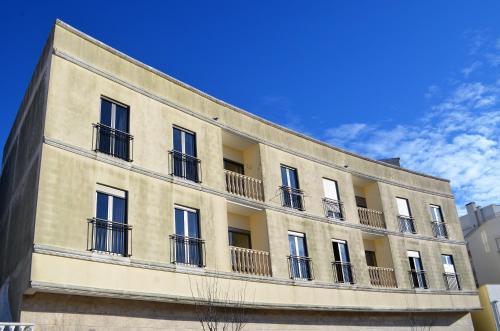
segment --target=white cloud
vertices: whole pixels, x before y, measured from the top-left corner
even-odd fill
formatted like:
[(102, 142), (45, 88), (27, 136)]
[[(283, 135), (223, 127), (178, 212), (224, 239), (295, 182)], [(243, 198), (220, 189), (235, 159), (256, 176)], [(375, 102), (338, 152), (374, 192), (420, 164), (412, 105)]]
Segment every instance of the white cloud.
[(384, 127), (361, 123), (345, 124), (325, 131), (324, 139), (328, 142), (374, 158), (401, 157), (402, 167), (450, 179), (459, 207), (470, 201), (475, 201), (483, 205), (500, 202), (500, 110), (498, 103), (500, 92), (498, 83), (487, 84), (479, 82), (458, 84), (448, 96), (432, 107), (422, 119), (415, 123)]
[(471, 65), (462, 69), (462, 73), (466, 78), (471, 74), (476, 71), (482, 66), (482, 62), (478, 61), (474, 61)]

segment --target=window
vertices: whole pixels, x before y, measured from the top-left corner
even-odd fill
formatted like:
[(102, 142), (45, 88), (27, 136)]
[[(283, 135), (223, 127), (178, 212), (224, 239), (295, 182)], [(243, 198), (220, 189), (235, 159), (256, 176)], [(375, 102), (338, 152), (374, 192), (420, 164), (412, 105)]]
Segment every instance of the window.
[(229, 228), (229, 245), (231, 246), (244, 248), (251, 249), (251, 241), (250, 232), (246, 230), (239, 229), (233, 228)]
[(130, 160), (129, 149), (129, 144), (131, 137), (129, 134), (129, 108), (116, 102), (103, 98), (101, 98), (100, 122), (98, 126), (97, 141), (97, 150), (103, 153), (109, 154), (126, 160)]
[(416, 230), (414, 222), (412, 217), (408, 200), (404, 198), (398, 198), (400, 197), (396, 198), (396, 199), (398, 211), (398, 216), (400, 231), (404, 233), (416, 233)]
[(430, 205), (430, 211), (432, 219), (432, 223), (433, 233), (435, 237), (442, 238), (448, 238), (448, 235), (446, 225), (444, 222), (442, 212), (440, 206), (434, 205)]
[(198, 211), (194, 209), (178, 206), (176, 206), (174, 210), (175, 218), (175, 233), (174, 238), (175, 260), (176, 263), (187, 264), (191, 265), (202, 266), (203, 260), (202, 242), (200, 239), (200, 232)]
[(366, 198), (358, 196), (355, 196), (356, 202), (356, 206), (360, 208), (367, 208), (367, 203)]
[(194, 133), (174, 126), (173, 131), (173, 139), (172, 164), (173, 168), (172, 171), (173, 175), (179, 177), (187, 179), (192, 181), (199, 182), (199, 160), (197, 159), (196, 142), (196, 137)]
[(240, 163), (224, 158), (223, 163), (224, 161), (224, 169), (230, 171), (243, 175), (244, 175), (244, 165)]
[(127, 245), (127, 201), (126, 192), (102, 185), (98, 185), (96, 196), (95, 242), (94, 245), (95, 250), (105, 252), (123, 255), (127, 255), (128, 250)]
[(335, 281), (341, 283), (354, 283), (354, 277), (350, 260), (349, 252), (347, 242), (343, 240), (332, 240), (334, 260), (333, 264), (334, 278)]
[(373, 251), (365, 251), (365, 255), (367, 266), (376, 267), (378, 266), (375, 252)]
[(443, 254), (442, 256), (441, 254), (444, 272), (444, 279), (445, 285), (448, 290), (460, 290), (460, 284), (458, 276), (455, 267), (453, 257), (454, 256), (450, 255)]
[(292, 278), (303, 279), (312, 279), (310, 264), (310, 259), (308, 258), (306, 242), (305, 238), (305, 234), (290, 231), (288, 234), (290, 254), (289, 262), (290, 272)]
[(281, 165), (281, 169), (282, 187), (281, 186), (282, 194), (282, 206), (288, 207), (300, 210), (304, 210), (303, 201), (303, 196), (302, 192), (299, 187), (298, 177), (296, 169), (283, 165)]
[(430, 210), (432, 218), (432, 221), (437, 223), (441, 223), (443, 222), (443, 218), (442, 213), (440, 206), (434, 205), (430, 205)]
[(329, 179), (323, 178), (324, 199), (324, 203), (325, 213), (326, 217), (336, 219), (343, 219), (343, 211), (342, 204), (340, 200), (337, 182)]
[(409, 260), (410, 270), (410, 279), (414, 288), (427, 288), (426, 274), (425, 273), (419, 251), (408, 251), (407, 254)]

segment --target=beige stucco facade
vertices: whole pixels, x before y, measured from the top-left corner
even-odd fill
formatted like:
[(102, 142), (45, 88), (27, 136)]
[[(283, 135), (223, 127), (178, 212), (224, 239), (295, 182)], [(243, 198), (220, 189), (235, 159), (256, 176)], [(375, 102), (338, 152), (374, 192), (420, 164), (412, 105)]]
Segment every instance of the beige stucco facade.
[[(11, 243), (19, 239), (30, 253), (2, 265), (1, 282), (10, 277), (13, 316), (48, 329), (67, 326), (92, 326), (96, 329), (119, 325), (121, 329), (140, 327), (124, 315), (135, 316), (138, 324), (167, 329), (200, 329), (192, 317), (192, 286), (209, 277), (218, 278), (225, 289), (245, 289), (244, 304), (251, 310), (247, 330), (331, 329), (333, 325), (345, 330), (393, 326), (409, 330), (407, 314), (431, 315), (437, 329), (467, 330), (471, 328), (469, 312), (480, 308), (449, 182), (355, 155), (285, 129), (222, 102), (121, 54), (61, 22), (57, 22), (41, 60), (47, 100), (38, 110), (23, 104), (20, 113), (41, 112), (38, 156), (34, 177), (32, 215), (16, 215), (17, 221), (26, 223), (26, 233), (12, 232), (7, 225), (15, 221), (9, 206), (1, 223)], [(127, 191), (127, 222), (131, 227), (131, 256), (119, 256), (88, 250), (88, 219), (96, 216), (96, 190), (100, 184)], [(133, 136), (133, 163), (94, 151), (92, 123), (99, 123), (101, 96), (129, 106), (129, 131)], [(199, 211), (200, 236), (205, 242), (206, 259), (204, 268), (171, 264), (172, 248), (168, 237), (175, 232), (174, 208), (177, 204)], [(173, 145), (172, 130), (175, 125), (196, 133), (197, 157), (201, 163), (202, 181), (198, 183), (172, 176), (169, 170), (169, 153)], [(228, 241), (228, 227), (236, 227), (251, 233), (252, 249), (268, 252), (272, 274), (265, 276), (235, 272), (232, 267)], [(263, 200), (228, 193), (223, 166), (224, 157), (245, 165), (245, 175), (262, 181)], [(314, 276), (312, 280), (291, 279), (287, 258), (290, 254), (288, 231), (302, 233), (306, 236), (308, 257), (313, 260)], [(351, 263), (356, 277), (354, 284), (337, 284), (332, 273), (332, 238), (348, 242)], [(302, 211), (282, 206), (280, 165), (296, 168), (306, 209)], [(322, 178), (335, 179), (343, 206), (343, 221), (325, 217)], [(375, 250), (380, 267), (392, 268), (397, 285), (390, 288), (374, 286), (368, 270), (364, 250)], [(409, 276), (408, 250), (419, 252), (426, 271), (427, 289), (414, 289)], [(368, 226), (360, 222), (355, 195), (366, 196), (368, 207), (384, 213), (385, 228)], [(400, 233), (396, 197), (408, 198), (417, 234)], [(447, 290), (443, 277), (442, 253), (452, 255), (460, 282), (460, 289)], [(431, 225), (430, 204), (440, 206), (448, 230), (448, 238), (435, 238)], [(18, 144), (15, 150), (10, 145), (22, 136), (20, 128), (35, 125), (21, 116), (15, 125), (5, 149), (7, 158), (27, 148), (28, 144)], [(177, 315), (165, 314), (159, 317), (139, 307), (184, 312)], [(2, 256), (16, 256), (15, 246), (4, 244)], [(94, 309), (113, 306), (105, 320)], [(294, 310), (301, 320), (282, 320), (289, 310)], [(8, 175), (5, 161), (1, 179)], [(66, 300), (72, 303), (62, 307), (57, 303)], [(14, 198), (7, 198), (7, 204), (15, 204)]]

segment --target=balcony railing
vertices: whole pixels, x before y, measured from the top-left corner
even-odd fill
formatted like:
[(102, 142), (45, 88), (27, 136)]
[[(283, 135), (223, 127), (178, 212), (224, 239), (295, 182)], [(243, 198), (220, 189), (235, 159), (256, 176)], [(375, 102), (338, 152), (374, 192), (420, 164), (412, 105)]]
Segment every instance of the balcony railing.
[(271, 271), (270, 256), (269, 252), (249, 249), (238, 247), (230, 246), (230, 255), (232, 271), (247, 274), (261, 276), (271, 276)]
[(261, 180), (257, 179), (234, 172), (228, 170), (224, 170), (225, 173), (226, 189), (229, 193), (233, 194), (247, 198), (260, 201), (264, 201), (263, 188), (263, 184)]
[(132, 255), (132, 226), (126, 224), (95, 218), (88, 219), (87, 236), (87, 250), (91, 251), (95, 251), (124, 256), (128, 257)]
[(323, 203), (325, 214), (326, 217), (330, 219), (340, 220), (344, 220), (344, 210), (343, 203), (340, 201), (327, 198), (323, 198)]
[(305, 209), (304, 198), (304, 194), (302, 190), (286, 186), (280, 186), (282, 206), (295, 209), (302, 211), (306, 210)]
[(335, 283), (353, 284), (355, 283), (355, 279), (354, 268), (352, 264), (348, 262), (341, 262), (333, 261), (332, 264), (333, 274), (333, 278)]
[(455, 273), (443, 273), (443, 275), (445, 286), (447, 290), (461, 290), (459, 275)]
[(99, 123), (93, 125), (93, 145), (94, 151), (96, 151), (116, 157), (129, 162), (133, 162), (133, 136), (126, 132), (121, 131)]
[(183, 178), (197, 183), (201, 183), (201, 161), (195, 157), (176, 151), (171, 150), (169, 153), (169, 161), (170, 175)]
[(184, 265), (188, 265), (200, 267), (205, 267), (205, 244), (204, 240), (198, 238), (182, 236), (174, 234), (170, 236), (170, 255), (171, 263)]
[(426, 271), (420, 270), (422, 271), (413, 270), (409, 270), (410, 283), (414, 289), (415, 288), (427, 289), (428, 287), (426, 276)]
[(382, 228), (386, 228), (383, 212), (366, 208), (358, 207), (358, 214), (360, 221), (361, 224), (373, 227)]
[(302, 256), (287, 256), (288, 262), (290, 278), (294, 279), (309, 280), (314, 279), (314, 274), (313, 270), (312, 259), (308, 257)]
[(394, 269), (390, 268), (384, 268), (380, 267), (368, 266), (369, 273), (371, 285), (376, 287), (393, 288), (397, 288), (397, 284), (395, 276)]
[(0, 331), (34, 331), (35, 329), (35, 324), (25, 323), (3, 322), (0, 322)]
[(413, 217), (409, 216), (398, 215), (399, 228), (400, 232), (405, 233), (410, 233), (414, 234), (416, 233), (416, 229), (415, 224)]
[(433, 233), (434, 237), (441, 238), (448, 238), (448, 233), (446, 223), (442, 222), (431, 222), (432, 228)]

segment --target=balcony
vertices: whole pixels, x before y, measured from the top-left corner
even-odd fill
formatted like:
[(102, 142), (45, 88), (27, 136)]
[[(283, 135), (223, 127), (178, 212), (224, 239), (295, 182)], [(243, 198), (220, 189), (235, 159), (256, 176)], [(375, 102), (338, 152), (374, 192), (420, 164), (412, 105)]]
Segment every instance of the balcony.
[(225, 175), (226, 189), (229, 193), (242, 197), (254, 200), (260, 201), (264, 201), (263, 186), (262, 180), (243, 175), (229, 170), (224, 170)]
[(87, 234), (87, 250), (128, 257), (132, 255), (132, 226), (126, 224), (95, 218), (88, 219)]
[(281, 186), (279, 187), (281, 194), (281, 198), (282, 206), (284, 207), (296, 209), (301, 211), (305, 211), (304, 198), (304, 194), (302, 190), (286, 186)]
[(270, 260), (270, 256), (269, 252), (250, 249), (238, 247), (230, 246), (230, 254), (232, 271), (245, 274), (260, 276), (265, 276), (269, 277), (273, 275), (271, 273)]
[(325, 198), (323, 198), (323, 203), (325, 215), (327, 218), (337, 220), (344, 220), (344, 214), (345, 216), (343, 204), (341, 201)]
[(334, 261), (333, 263), (332, 261), (333, 278), (335, 283), (351, 284), (355, 284), (355, 279), (354, 268), (352, 264), (348, 262), (340, 262)]
[(122, 159), (129, 162), (133, 162), (133, 136), (128, 133), (112, 128), (99, 123), (97, 124), (93, 124), (93, 145), (94, 151), (110, 155), (114, 157)]
[(434, 237), (439, 238), (448, 238), (448, 234), (447, 227), (446, 223), (442, 222), (431, 222), (432, 228), (433, 233)]
[(304, 280), (314, 280), (314, 274), (313, 270), (312, 259), (308, 257), (304, 256), (287, 256), (288, 261), (289, 273), (291, 279)]
[(169, 153), (169, 167), (170, 171), (169, 174), (178, 177), (198, 183), (202, 182), (201, 181), (201, 161), (195, 157), (176, 151), (171, 150)]
[(409, 272), (410, 283), (413, 288), (427, 289), (428, 288), (426, 275), (426, 271), (422, 270), (419, 271), (411, 269)]
[(401, 233), (408, 233), (415, 234), (417, 233), (415, 223), (413, 217), (409, 216), (398, 215), (397, 218), (398, 216), (399, 229)]
[(385, 229), (386, 227), (385, 221), (384, 219), (383, 212), (377, 210), (367, 209), (369, 208), (358, 207), (358, 214), (360, 221), (361, 224), (372, 227), (381, 228)]
[(397, 284), (395, 276), (394, 269), (392, 268), (386, 268), (380, 267), (368, 266), (368, 270), (370, 278), (371, 285), (376, 287), (389, 288), (397, 288)]
[(443, 277), (446, 289), (449, 290), (454, 290), (456, 291), (461, 290), (459, 275), (455, 273), (443, 273)]
[(205, 267), (205, 244), (204, 240), (198, 238), (188, 237), (177, 235), (170, 235), (170, 255), (171, 263), (198, 267)]

